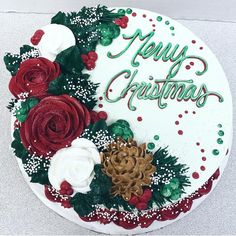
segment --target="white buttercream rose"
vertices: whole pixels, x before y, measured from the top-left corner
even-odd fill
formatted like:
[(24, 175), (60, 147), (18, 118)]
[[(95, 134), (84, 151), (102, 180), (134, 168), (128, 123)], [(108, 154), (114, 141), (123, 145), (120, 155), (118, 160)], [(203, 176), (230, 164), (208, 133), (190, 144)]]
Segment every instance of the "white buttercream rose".
[(50, 24), (41, 28), (41, 29), (44, 33), (37, 46), (40, 52), (41, 56), (48, 59), (52, 61), (54, 61), (57, 55), (62, 51), (76, 44), (75, 38), (73, 32), (67, 27), (63, 25), (55, 24)]
[(70, 147), (61, 149), (57, 151), (55, 155), (52, 158), (48, 172), (49, 180), (53, 187), (60, 191), (60, 186), (63, 181), (67, 181), (72, 187), (75, 192), (85, 193), (91, 190), (89, 186), (94, 176), (94, 165), (101, 163), (100, 155), (94, 143), (84, 138), (78, 138), (73, 141)]

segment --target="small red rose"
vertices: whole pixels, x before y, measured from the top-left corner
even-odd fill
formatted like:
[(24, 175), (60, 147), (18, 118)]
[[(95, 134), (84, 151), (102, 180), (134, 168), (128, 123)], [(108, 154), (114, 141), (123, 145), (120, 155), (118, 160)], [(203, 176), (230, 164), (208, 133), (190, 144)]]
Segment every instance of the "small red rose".
[(29, 97), (34, 97), (41, 98), (49, 94), (47, 92), (49, 83), (60, 75), (60, 67), (58, 63), (52, 62), (45, 58), (40, 57), (36, 58), (29, 59), (21, 63), (18, 71), (16, 75), (11, 78), (9, 85), (9, 89), (13, 95), (17, 98), (21, 97), (21, 93), (27, 93)]
[(49, 154), (51, 157), (54, 153), (60, 149), (70, 145), (72, 141), (81, 135), (83, 131), (91, 122), (90, 114), (87, 108), (76, 99), (67, 95), (62, 95), (60, 96), (49, 96), (44, 98), (36, 105), (29, 111), (27, 118), (22, 124), (20, 130), (20, 134), (22, 142), (25, 148), (28, 149), (31, 154), (36, 153), (36, 155), (48, 156)]

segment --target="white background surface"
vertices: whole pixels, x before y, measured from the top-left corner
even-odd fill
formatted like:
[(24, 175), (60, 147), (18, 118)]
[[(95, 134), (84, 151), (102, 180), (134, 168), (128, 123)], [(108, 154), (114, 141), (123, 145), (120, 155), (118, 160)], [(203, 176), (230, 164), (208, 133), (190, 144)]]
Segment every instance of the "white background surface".
[[(40, 26), (47, 24), (50, 20), (52, 14), (60, 10), (65, 11), (78, 10), (85, 5), (90, 5), (105, 4), (109, 6), (128, 6), (142, 8), (158, 12), (173, 18), (177, 20), (190, 29), (204, 41), (212, 50), (218, 58), (224, 69), (229, 81), (234, 102), (236, 97), (236, 1), (232, 0), (219, 0), (215, 1), (205, 0), (165, 0), (161, 1), (155, 0), (151, 1), (145, 0), (133, 0), (128, 1), (122, 0), (97, 1), (61, 0), (43, 0), (39, 1), (31, 0), (12, 1), (8, 0), (0, 3), (0, 22), (1, 26), (0, 41), (0, 74), (1, 81), (0, 92), (1, 96), (0, 109), (1, 113), (0, 120), (0, 128), (1, 132), (0, 143), (0, 234), (62, 234), (66, 235), (71, 234), (96, 234), (65, 220), (44, 206), (31, 191), (28, 186), (24, 181), (16, 162), (9, 149), (10, 139), (10, 114), (5, 107), (11, 97), (8, 91), (8, 84), (10, 77), (3, 64), (2, 58), (5, 52), (9, 51), (14, 52), (18, 52), (19, 47), (28, 41), (35, 29)], [(171, 234), (236, 234), (236, 161), (234, 157), (236, 148), (233, 142), (231, 156), (222, 178), (213, 193), (204, 201), (202, 205), (193, 212), (181, 220), (163, 229), (149, 234), (156, 234), (160, 235)]]

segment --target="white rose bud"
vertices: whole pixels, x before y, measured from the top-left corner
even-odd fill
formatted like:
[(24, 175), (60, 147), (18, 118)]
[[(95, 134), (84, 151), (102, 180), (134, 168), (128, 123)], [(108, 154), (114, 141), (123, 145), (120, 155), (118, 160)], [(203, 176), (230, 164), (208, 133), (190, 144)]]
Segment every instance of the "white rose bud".
[(94, 143), (87, 139), (83, 138), (78, 138), (73, 141), (70, 147), (61, 149), (57, 151), (55, 155), (52, 158), (48, 172), (49, 181), (55, 189), (60, 190), (60, 186), (63, 181), (67, 181), (72, 187), (75, 192), (85, 193), (91, 190), (89, 186), (94, 176), (94, 165), (101, 163), (100, 155)]
[(75, 38), (73, 32), (67, 27), (63, 25), (55, 24), (50, 24), (41, 28), (41, 29), (44, 33), (37, 46), (40, 52), (41, 56), (48, 59), (52, 61), (54, 61), (57, 55), (61, 52), (76, 44)]

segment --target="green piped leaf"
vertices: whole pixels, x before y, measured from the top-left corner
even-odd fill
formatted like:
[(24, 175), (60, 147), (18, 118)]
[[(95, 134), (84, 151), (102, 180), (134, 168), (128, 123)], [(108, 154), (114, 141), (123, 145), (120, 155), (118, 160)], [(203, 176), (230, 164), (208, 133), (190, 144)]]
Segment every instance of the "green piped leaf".
[(13, 76), (16, 74), (22, 61), (32, 58), (39, 57), (39, 51), (35, 48), (28, 45), (23, 45), (20, 49), (20, 53), (18, 54), (6, 53), (6, 55), (4, 57), (4, 62), (7, 69), (11, 74)]
[(69, 95), (74, 97), (89, 108), (89, 109), (93, 109), (97, 102), (96, 93), (96, 91), (99, 85), (94, 83), (90, 80), (89, 79), (89, 75), (85, 74), (63, 74), (56, 78), (55, 80), (51, 81), (49, 85), (48, 92), (54, 95), (68, 94)]
[(55, 60), (55, 61), (59, 63), (63, 72), (68, 73), (81, 74), (81, 72), (84, 68), (84, 63), (82, 62), (81, 55), (79, 48), (77, 46), (73, 46), (65, 50), (58, 54)]
[(39, 101), (38, 99), (31, 97), (33, 98), (29, 98), (25, 100), (27, 101), (21, 102), (20, 108), (19, 106), (15, 111), (15, 115), (17, 119), (21, 122), (24, 122), (26, 119), (28, 115), (28, 113), (32, 107), (36, 105)]

